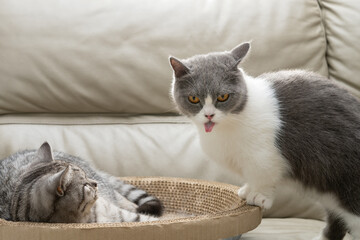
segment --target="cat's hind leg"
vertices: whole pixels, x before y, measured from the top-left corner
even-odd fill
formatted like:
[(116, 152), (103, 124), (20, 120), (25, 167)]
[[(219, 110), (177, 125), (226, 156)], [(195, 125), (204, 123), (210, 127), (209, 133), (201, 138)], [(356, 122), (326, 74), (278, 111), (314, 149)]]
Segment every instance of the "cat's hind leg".
[(360, 240), (360, 215), (357, 215), (346, 212), (343, 217), (348, 229), (350, 234), (353, 238), (353, 240)]
[(334, 240), (342, 240), (346, 234), (347, 230), (347, 228), (345, 222), (341, 218), (330, 212), (328, 212), (327, 219), (327, 224), (323, 232), (323, 235), (327, 238), (325, 239)]
[(157, 218), (149, 215), (138, 213), (136, 213), (122, 209), (119, 210), (119, 211), (121, 218), (124, 222), (140, 222), (155, 221), (160, 220)]
[(136, 222), (155, 221), (159, 219), (155, 217), (150, 215), (142, 214), (134, 212), (124, 209), (121, 208), (106, 199), (100, 197), (96, 203), (96, 204), (93, 210), (94, 212), (93, 217), (91, 222), (103, 223), (116, 222)]
[(332, 213), (328, 211), (326, 225), (321, 234), (321, 235), (314, 239), (315, 240), (342, 240), (346, 234), (347, 230), (346, 224), (345, 223), (343, 219)]

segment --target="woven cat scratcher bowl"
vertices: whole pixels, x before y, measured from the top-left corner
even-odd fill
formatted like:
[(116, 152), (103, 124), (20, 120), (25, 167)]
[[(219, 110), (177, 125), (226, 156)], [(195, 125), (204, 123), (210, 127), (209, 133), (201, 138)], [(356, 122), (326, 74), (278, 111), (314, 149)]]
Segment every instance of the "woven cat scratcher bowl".
[(247, 205), (237, 195), (238, 187), (232, 185), (219, 183), (196, 180), (175, 178), (152, 178), (128, 177), (122, 179), (143, 189), (156, 196), (163, 202), (165, 210), (164, 216), (159, 221), (139, 223), (71, 224), (32, 223), (26, 222), (11, 222), (0, 219), (0, 239), (5, 240), (36, 240), (40, 239), (45, 240), (104, 240), (120, 239), (129, 240), (192, 240), (190, 239), (202, 240), (221, 239), (236, 236), (251, 230), (258, 226), (261, 221), (261, 212), (259, 208)]

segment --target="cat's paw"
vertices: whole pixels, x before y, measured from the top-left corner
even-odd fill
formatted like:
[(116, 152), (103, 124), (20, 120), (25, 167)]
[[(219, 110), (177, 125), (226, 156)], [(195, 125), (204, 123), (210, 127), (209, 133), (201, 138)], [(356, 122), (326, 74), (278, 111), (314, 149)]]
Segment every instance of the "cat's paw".
[(266, 196), (261, 193), (257, 192), (254, 191), (249, 193), (246, 198), (247, 204), (254, 205), (258, 206), (264, 209), (270, 209), (273, 204), (273, 198), (269, 197)]
[(97, 199), (97, 187), (93, 187), (88, 185), (85, 185), (84, 188), (85, 200), (92, 202), (93, 201)]
[(250, 192), (250, 186), (249, 188), (248, 184), (244, 184), (238, 191), (238, 196), (243, 199), (247, 199), (247, 197)]
[(97, 199), (98, 198), (97, 193), (97, 187), (93, 187), (88, 185), (85, 185), (84, 188), (84, 193), (83, 200), (81, 204), (80, 210), (83, 212), (89, 212), (92, 207)]

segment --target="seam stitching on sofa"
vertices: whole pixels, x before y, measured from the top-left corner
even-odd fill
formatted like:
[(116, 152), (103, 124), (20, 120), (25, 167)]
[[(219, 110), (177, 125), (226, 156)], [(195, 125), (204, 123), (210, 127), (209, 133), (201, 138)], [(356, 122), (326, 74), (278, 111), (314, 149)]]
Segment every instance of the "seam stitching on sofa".
[(327, 70), (327, 77), (330, 78), (330, 68), (328, 60), (328, 41), (326, 28), (325, 15), (325, 14), (321, 0), (317, 0), (319, 13), (320, 17), (321, 27), (323, 34), (325, 42), (325, 56), (324, 56), (326, 64)]

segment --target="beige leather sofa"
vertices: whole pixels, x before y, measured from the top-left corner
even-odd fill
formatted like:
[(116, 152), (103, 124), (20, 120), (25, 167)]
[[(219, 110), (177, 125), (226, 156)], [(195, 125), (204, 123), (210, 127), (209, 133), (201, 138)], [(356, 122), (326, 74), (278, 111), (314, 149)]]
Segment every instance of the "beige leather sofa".
[[(356, 0), (229, 0), (225, 1), (217, 0), (106, 0), (102, 1), (88, 0), (34, 0), (30, 1), (10, 0), (0, 0), (0, 159), (18, 150), (36, 148), (46, 141), (52, 144), (53, 148), (83, 157), (100, 168), (118, 176), (170, 176), (205, 179), (241, 185), (239, 177), (211, 161), (201, 151), (195, 129), (184, 117), (178, 116), (169, 96), (172, 73), (168, 63), (169, 54), (181, 58), (197, 54), (230, 49), (243, 41), (252, 41), (252, 52), (242, 67), (249, 73), (255, 76), (265, 72), (288, 68), (301, 68), (315, 71), (334, 80), (357, 96), (360, 96), (360, 48), (358, 42), (360, 38), (360, 2)], [(276, 202), (273, 208), (265, 213), (262, 224), (255, 230), (244, 235), (242, 239), (310, 239), (319, 234), (323, 226), (321, 209), (314, 202), (295, 192), (289, 186), (279, 186)]]

